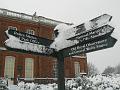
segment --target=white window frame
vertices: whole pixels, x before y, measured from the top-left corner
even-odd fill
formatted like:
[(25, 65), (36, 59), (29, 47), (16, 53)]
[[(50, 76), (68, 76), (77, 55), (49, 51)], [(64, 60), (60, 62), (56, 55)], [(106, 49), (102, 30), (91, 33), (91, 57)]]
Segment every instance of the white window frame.
[(29, 29), (27, 29), (26, 33), (33, 35), (35, 35), (35, 30)]
[(25, 58), (25, 78), (33, 78), (34, 66), (34, 59), (32, 58)]
[(80, 63), (76, 61), (75, 60), (74, 64), (75, 76), (79, 76), (80, 74)]
[(12, 26), (8, 26), (8, 31), (9, 29), (16, 30), (17, 30), (17, 27)]
[(6, 77), (7, 76), (9, 78), (14, 78), (14, 74), (15, 62), (15, 57), (11, 56), (6, 56), (5, 59), (5, 63), (4, 76)]

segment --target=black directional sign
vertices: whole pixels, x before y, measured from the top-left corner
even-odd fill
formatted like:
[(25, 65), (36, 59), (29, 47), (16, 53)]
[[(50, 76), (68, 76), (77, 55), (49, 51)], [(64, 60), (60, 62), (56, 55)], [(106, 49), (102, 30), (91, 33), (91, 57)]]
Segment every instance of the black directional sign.
[(103, 14), (103, 15), (97, 17), (87, 22), (87, 24), (85, 23), (79, 25), (74, 27), (76, 29), (77, 29), (76, 33), (74, 34), (79, 35), (79, 33), (82, 33), (80, 32), (85, 31), (91, 29), (95, 29), (107, 24), (107, 23), (111, 21), (112, 17), (112, 16), (107, 14)]
[(82, 44), (78, 44), (74, 46), (61, 50), (61, 52), (62, 52), (64, 57), (72, 56), (84, 53), (87, 53), (95, 51), (104, 49), (108, 48), (113, 47), (117, 40), (114, 38), (110, 36), (109, 37), (98, 40), (94, 40), (88, 43)]
[[(112, 17), (113, 16), (106, 14), (104, 14), (100, 16), (88, 21), (88, 22), (83, 23), (79, 25), (74, 26), (70, 28), (66, 29), (64, 38), (62, 38), (69, 41), (65, 43), (70, 43), (69, 42), (71, 43), (71, 41), (68, 40), (72, 40), (73, 44), (69, 44), (65, 44), (64, 47), (60, 47), (59, 50), (63, 50), (62, 49), (70, 47), (70, 45), (74, 45), (79, 42), (80, 44), (81, 42), (84, 43), (88, 41), (88, 40), (96, 38), (97, 39), (99, 35), (99, 37), (103, 37), (108, 34), (110, 35), (112, 32), (112, 31), (114, 28), (108, 25), (107, 24), (111, 21)], [(56, 46), (60, 44), (56, 42), (53, 43), (57, 45)], [(85, 37), (86, 35), (87, 37)], [(59, 38), (58, 36), (57, 38)], [(88, 33), (88, 36), (87, 35)]]
[(22, 41), (28, 42), (41, 45), (49, 46), (53, 41), (54, 40), (51, 40), (44, 38), (33, 35), (27, 33), (14, 30), (10, 29), (10, 30), (5, 31), (9, 34), (14, 36), (18, 38)]
[[(68, 36), (67, 39), (74, 37), (74, 36), (81, 34), (81, 32), (83, 32), (83, 31), (91, 30), (91, 29), (95, 29), (108, 24), (111, 21), (112, 17), (111, 15), (108, 15), (108, 14), (104, 14), (93, 19), (79, 25), (77, 25), (73, 27), (68, 29), (68, 32), (70, 32), (70, 33), (68, 33), (69, 34)], [(66, 33), (67, 34), (67, 33)], [(73, 34), (74, 33), (74, 34)]]
[(42, 55), (48, 55), (48, 56), (52, 54), (54, 50), (49, 47), (50, 45), (53, 41), (51, 40), (40, 37), (39, 37), (25, 33), (14, 30), (9, 30), (7, 31), (6, 32), (6, 33), (9, 38), (9, 40), (8, 38), (5, 42), (6, 49), (7, 48), (14, 51), (25, 53), (35, 54)]
[(70, 40), (74, 40), (72, 41), (76, 40), (80, 42), (78, 43), (85, 43), (91, 40), (98, 39), (105, 37), (110, 36), (114, 29), (112, 26), (108, 25), (105, 25), (96, 29), (93, 29), (82, 32), (78, 35), (74, 37), (67, 39)]

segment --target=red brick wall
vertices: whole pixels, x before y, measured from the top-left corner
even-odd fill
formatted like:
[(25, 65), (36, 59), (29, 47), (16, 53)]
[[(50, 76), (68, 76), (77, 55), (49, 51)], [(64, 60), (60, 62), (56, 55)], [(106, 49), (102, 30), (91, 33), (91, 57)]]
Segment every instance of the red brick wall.
[[(54, 58), (50, 57), (41, 56), (35, 55), (26, 54), (13, 52), (14, 51), (10, 51), (6, 50), (8, 51), (0, 51), (0, 66), (2, 70), (1, 72), (0, 70), (1, 75), (4, 76), (4, 70), (5, 60), (5, 56), (12, 56), (16, 57), (15, 62), (15, 78), (16, 78), (18, 74), (19, 74), (17, 69), (19, 65), (20, 66), (23, 68), (23, 69), (21, 77), (25, 77), (25, 58), (33, 58), (34, 60), (34, 77), (53, 77), (53, 70)], [(54, 29), (54, 27), (42, 25), (39, 23), (35, 23), (26, 21), (22, 21), (19, 19), (13, 20), (12, 18), (8, 18), (0, 16), (0, 47), (4, 47), (4, 41), (8, 38), (5, 35), (5, 30), (7, 30), (8, 26), (12, 26), (17, 27), (18, 32), (19, 31), (26, 32), (27, 29), (30, 29), (35, 30), (35, 35), (38, 36), (50, 39), (52, 39), (53, 27)], [(65, 58), (65, 77), (73, 77), (75, 76), (74, 67), (74, 61), (76, 61), (80, 62), (80, 68), (82, 73), (83, 71), (87, 72), (87, 62), (86, 58), (77, 58), (67, 57), (69, 58)]]
[(87, 73), (87, 62), (86, 58), (81, 58), (71, 57), (67, 57), (69, 58), (65, 58), (65, 68), (64, 66), (65, 70), (65, 76), (67, 77), (71, 77), (71, 78), (75, 77), (75, 73), (74, 62), (79, 62), (80, 64), (80, 72), (83, 73)]

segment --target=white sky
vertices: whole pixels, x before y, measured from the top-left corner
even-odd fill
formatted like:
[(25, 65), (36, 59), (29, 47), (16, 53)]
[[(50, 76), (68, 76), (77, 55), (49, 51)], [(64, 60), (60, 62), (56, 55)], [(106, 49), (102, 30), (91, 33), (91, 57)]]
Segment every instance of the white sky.
[(80, 23), (80, 24), (84, 22), (94, 18), (105, 13), (109, 14), (113, 16), (113, 18), (111, 22), (115, 28), (113, 35), (114, 36), (118, 39), (118, 41), (113, 48), (107, 49), (100, 51), (94, 52), (87, 54), (87, 56), (88, 62), (92, 62), (100, 71), (103, 71), (106, 66), (111, 65), (109, 66), (114, 66), (120, 63), (120, 36), (120, 29), (119, 31), (120, 25), (120, 0), (0, 0), (0, 8), (4, 8), (15, 11), (23, 13), (26, 13), (31, 15), (35, 13), (36, 11), (38, 16), (42, 16), (57, 20), (63, 21), (64, 22), (68, 22), (76, 24), (76, 23)]

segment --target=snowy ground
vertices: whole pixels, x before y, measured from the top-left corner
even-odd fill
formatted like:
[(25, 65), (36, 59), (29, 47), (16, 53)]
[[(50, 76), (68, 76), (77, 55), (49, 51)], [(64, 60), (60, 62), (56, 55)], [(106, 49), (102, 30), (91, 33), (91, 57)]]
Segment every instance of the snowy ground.
[[(87, 77), (79, 77), (73, 80), (66, 81), (66, 85), (64, 86), (66, 86), (66, 90), (120, 90), (120, 75), (113, 75), (109, 76), (95, 75), (97, 76)], [(42, 85), (31, 83), (27, 83), (21, 82), (17, 85), (11, 85), (7, 88), (9, 88), (9, 90), (57, 90), (57, 84), (53, 83), (55, 84), (49, 84), (45, 85), (41, 84)]]

